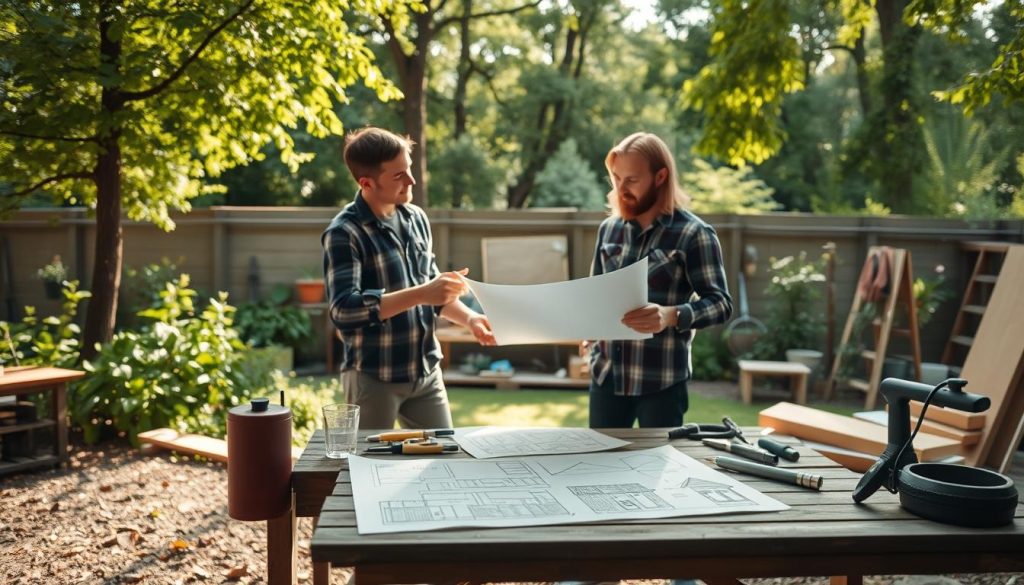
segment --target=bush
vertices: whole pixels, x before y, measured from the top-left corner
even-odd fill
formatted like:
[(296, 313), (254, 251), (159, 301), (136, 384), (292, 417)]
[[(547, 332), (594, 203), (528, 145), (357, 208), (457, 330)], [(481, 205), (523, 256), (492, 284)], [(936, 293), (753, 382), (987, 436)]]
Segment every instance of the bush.
[(286, 304), (291, 295), (290, 288), (285, 285), (279, 285), (273, 288), (267, 300), (256, 303), (240, 304), (235, 315), (234, 323), (242, 339), (254, 347), (267, 347), (274, 345), (294, 346), (309, 337), (312, 331), (308, 313), (293, 305)]
[(785, 359), (785, 350), (794, 348), (815, 349), (820, 345), (820, 338), (824, 330), (823, 311), (816, 305), (821, 293), (818, 283), (826, 281), (822, 271), (825, 260), (824, 256), (813, 262), (808, 260), (805, 252), (801, 252), (797, 257), (789, 256), (779, 259), (771, 258), (771, 280), (765, 292), (770, 301), (765, 326), (770, 334), (762, 336), (752, 351), (758, 359), (776, 360)]
[(196, 292), (190, 289), (188, 275), (184, 274), (165, 285), (159, 306), (141, 311), (138, 315), (149, 323), (138, 331), (121, 331), (101, 347), (96, 359), (83, 365), (90, 375), (72, 388), (69, 403), (73, 423), (82, 426), (86, 442), (95, 442), (105, 426), (127, 434), (134, 445), (139, 432), (164, 426), (215, 436), (225, 435), (227, 409), (245, 401), (254, 390), (267, 387), (271, 380), (250, 378), (243, 364), (245, 347), (232, 325), (233, 307), (227, 304), (227, 295), (223, 292), (196, 315), (193, 303)]
[(25, 316), (20, 323), (10, 323), (0, 320), (0, 358), (5, 362), (21, 365), (52, 366), (66, 368), (74, 368), (78, 363), (81, 347), (79, 326), (75, 322), (79, 304), (84, 300), (91, 297), (91, 292), (78, 290), (78, 281), (63, 281), (61, 290), (64, 298), (60, 315), (39, 319), (33, 306), (24, 307)]
[(335, 394), (330, 385), (322, 385), (318, 387), (310, 383), (296, 383), (293, 379), (276, 372), (273, 375), (273, 385), (277, 390), (285, 389), (286, 404), (292, 410), (293, 424), (293, 432), (292, 439), (293, 445), (303, 447), (307, 444), (313, 433), (321, 424), (323, 406), (336, 402)]
[(698, 380), (718, 380), (731, 378), (732, 358), (722, 338), (721, 334), (717, 329), (708, 331), (697, 331), (690, 348), (692, 368), (692, 378)]
[(579, 154), (575, 140), (569, 138), (561, 144), (556, 152), (537, 176), (536, 184), (530, 196), (530, 207), (574, 207), (584, 210), (601, 210), (605, 208), (607, 190), (602, 188), (595, 173), (587, 163)]

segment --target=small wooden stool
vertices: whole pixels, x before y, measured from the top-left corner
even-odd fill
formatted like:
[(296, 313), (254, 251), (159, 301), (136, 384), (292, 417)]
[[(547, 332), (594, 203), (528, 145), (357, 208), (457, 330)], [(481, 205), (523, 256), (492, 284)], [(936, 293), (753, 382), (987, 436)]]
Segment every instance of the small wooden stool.
[(745, 404), (751, 404), (752, 399), (753, 379), (754, 375), (765, 376), (790, 377), (796, 403), (801, 405), (806, 403), (808, 377), (811, 371), (809, 367), (800, 363), (776, 361), (739, 360), (741, 398)]

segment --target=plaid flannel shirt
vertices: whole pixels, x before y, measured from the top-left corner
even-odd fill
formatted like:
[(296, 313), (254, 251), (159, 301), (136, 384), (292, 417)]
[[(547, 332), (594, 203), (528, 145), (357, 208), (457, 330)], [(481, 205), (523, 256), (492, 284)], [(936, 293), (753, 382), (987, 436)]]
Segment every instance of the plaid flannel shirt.
[(321, 236), (324, 253), (324, 270), (331, 319), (341, 334), (343, 345), (341, 370), (355, 369), (385, 382), (410, 382), (431, 372), (441, 360), (442, 352), (433, 331), (440, 308), (420, 305), (382, 321), (380, 317), (381, 295), (427, 282), (440, 274), (432, 249), (432, 238), (428, 220), (422, 209), (413, 205), (397, 206), (404, 234), (396, 234), (394, 230), (376, 217), (360, 193), (332, 221)]
[(635, 222), (611, 216), (600, 225), (591, 275), (601, 275), (632, 264), (644, 256), (648, 256), (648, 302), (679, 309), (678, 326), (668, 328), (649, 339), (630, 341), (597, 341), (591, 349), (591, 371), (595, 381), (600, 384), (611, 374), (616, 395), (636, 396), (656, 392), (690, 378), (691, 368), (689, 347), (696, 329), (725, 322), (732, 313), (732, 300), (728, 292), (720, 244), (714, 229), (689, 211), (676, 209), (673, 214), (660, 214), (645, 231)]

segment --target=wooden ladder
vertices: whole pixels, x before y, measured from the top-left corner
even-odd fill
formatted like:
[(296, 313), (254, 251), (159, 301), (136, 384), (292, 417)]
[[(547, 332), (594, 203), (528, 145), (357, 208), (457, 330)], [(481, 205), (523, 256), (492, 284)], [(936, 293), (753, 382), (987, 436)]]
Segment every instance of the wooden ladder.
[(974, 336), (990, 298), (1004, 259), (1010, 244), (1002, 242), (963, 242), (961, 246), (964, 252), (977, 254), (973, 270), (965, 290), (960, 308), (955, 319), (949, 339), (942, 354), (941, 363), (958, 367), (963, 365), (966, 355), (974, 341)]
[[(903, 249), (892, 249), (891, 271), (888, 285), (889, 293), (886, 298), (875, 303), (882, 311), (872, 320), (874, 347), (860, 351), (858, 356), (871, 364), (867, 380), (851, 378), (845, 381), (849, 386), (865, 392), (865, 410), (871, 410), (875, 407), (885, 358), (889, 349), (889, 342), (893, 334), (900, 335), (908, 339), (911, 353), (910, 359), (914, 368), (915, 379), (920, 379), (920, 345), (916, 311), (913, 292), (913, 280), (910, 251)], [(863, 339), (853, 339), (855, 324), (864, 306), (870, 303), (857, 289), (854, 294), (854, 298), (833, 363), (832, 371), (825, 387), (825, 400), (830, 399), (838, 381), (845, 347), (851, 343), (859, 344)], [(904, 328), (893, 328), (897, 305), (904, 312), (908, 326)], [(884, 253), (884, 247), (872, 246), (868, 252), (868, 258)], [(857, 331), (857, 336), (861, 338), (863, 331)]]

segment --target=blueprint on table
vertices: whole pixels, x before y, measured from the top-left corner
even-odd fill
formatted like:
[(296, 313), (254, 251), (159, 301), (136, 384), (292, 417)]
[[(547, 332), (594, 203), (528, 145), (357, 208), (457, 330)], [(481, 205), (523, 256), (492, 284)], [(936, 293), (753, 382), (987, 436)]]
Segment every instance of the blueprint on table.
[(375, 459), (351, 455), (349, 463), (359, 534), (420, 531), (460, 527), (502, 527), (581, 523), (585, 522), (785, 510), (789, 507), (669, 446), (646, 450), (482, 460), (448, 458), (420, 459)]
[(565, 428), (509, 427), (487, 426), (485, 427), (464, 427), (455, 429), (454, 439), (465, 452), (478, 459), (515, 456), (565, 454), (604, 451), (629, 445), (629, 442), (607, 436), (589, 428)]

